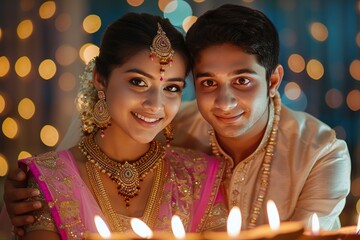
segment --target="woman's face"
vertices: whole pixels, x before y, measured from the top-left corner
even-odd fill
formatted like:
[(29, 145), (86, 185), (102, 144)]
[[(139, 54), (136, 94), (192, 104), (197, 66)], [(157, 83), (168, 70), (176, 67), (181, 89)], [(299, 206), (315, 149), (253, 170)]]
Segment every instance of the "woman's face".
[(145, 143), (149, 142), (172, 121), (178, 111), (181, 101), (181, 95), (185, 82), (186, 69), (184, 59), (178, 54), (174, 54), (172, 66), (165, 67), (165, 74), (164, 78), (161, 82), (159, 58), (149, 59), (149, 50), (143, 50), (134, 56), (123, 65), (114, 69), (110, 74), (105, 92), (107, 105), (111, 118), (111, 125), (106, 131), (106, 135), (110, 134), (119, 139), (123, 139), (130, 138), (138, 142)]

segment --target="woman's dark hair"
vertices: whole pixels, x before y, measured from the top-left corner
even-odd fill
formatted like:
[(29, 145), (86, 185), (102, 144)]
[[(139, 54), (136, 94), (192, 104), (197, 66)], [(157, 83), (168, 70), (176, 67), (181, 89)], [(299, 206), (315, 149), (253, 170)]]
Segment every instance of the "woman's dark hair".
[(279, 40), (277, 31), (272, 22), (261, 12), (257, 10), (242, 6), (230, 4), (225, 4), (216, 9), (207, 12), (198, 18), (196, 22), (192, 26), (187, 33), (186, 38), (186, 43), (193, 61), (196, 62), (201, 51), (214, 45), (219, 45), (229, 43), (239, 47), (246, 53), (256, 55), (258, 63), (266, 69), (266, 79), (268, 80), (278, 64), (279, 52)]
[(188, 52), (185, 44), (183, 35), (172, 25), (168, 19), (164, 19), (160, 17), (144, 13), (128, 13), (108, 26), (103, 35), (100, 47), (100, 53), (95, 62), (97, 70), (106, 82), (111, 72), (114, 68), (122, 65), (141, 50), (150, 49), (153, 39), (157, 33), (159, 23), (169, 39), (175, 52), (181, 54), (186, 64), (186, 73), (188, 73), (190, 69), (190, 62)]

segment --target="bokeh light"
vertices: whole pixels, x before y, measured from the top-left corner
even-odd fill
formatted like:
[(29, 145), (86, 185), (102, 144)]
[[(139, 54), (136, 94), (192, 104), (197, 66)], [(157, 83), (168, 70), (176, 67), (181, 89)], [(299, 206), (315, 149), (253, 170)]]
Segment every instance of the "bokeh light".
[(96, 32), (100, 29), (101, 25), (101, 18), (97, 15), (91, 14), (93, 15), (88, 15), (83, 21), (83, 27), (84, 31), (91, 34)]
[(325, 41), (328, 37), (328, 32), (327, 27), (323, 24), (319, 22), (315, 22), (310, 25), (310, 31), (311, 35), (315, 40), (320, 41)]
[(55, 21), (55, 27), (59, 32), (63, 32), (67, 31), (70, 27), (72, 22), (71, 17), (70, 15), (66, 13), (61, 13), (63, 14), (58, 15)]
[(56, 64), (50, 59), (46, 59), (40, 63), (39, 68), (38, 67), (39, 74), (44, 80), (48, 80), (52, 78), (56, 73), (57, 67), (56, 69)]
[[(360, 31), (358, 34), (357, 32), (356, 38), (356, 42), (358, 47), (360, 47)], [(359, 3), (360, 3), (360, 2), (359, 1)]]
[(46, 125), (41, 129), (40, 134), (40, 138), (43, 143), (47, 146), (52, 147), (56, 145), (59, 139), (59, 134), (56, 128), (50, 125)]
[(164, 17), (169, 19), (171, 23), (175, 26), (182, 26), (182, 24), (185, 18), (192, 15), (192, 9), (190, 5), (186, 2), (182, 0), (178, 0), (176, 1), (172, 1), (166, 5), (165, 9), (164, 10)]
[(341, 126), (337, 126), (332, 129), (336, 132), (336, 137), (340, 139), (346, 140), (347, 135), (346, 134), (346, 129), (345, 131), (344, 127)]
[(79, 51), (79, 55), (82, 60), (86, 65), (90, 60), (99, 55), (99, 47), (91, 43), (86, 43), (81, 47)]
[(307, 72), (310, 77), (315, 80), (318, 80), (323, 76), (324, 72), (324, 68), (320, 61), (319, 61), (315, 59), (311, 59), (308, 63), (306, 67)]
[(21, 151), (18, 155), (18, 160), (30, 157), (32, 156), (29, 152), (25, 151)]
[(16, 72), (18, 76), (23, 77), (27, 76), (30, 73), (31, 69), (31, 62), (29, 58), (25, 56), (23, 56), (18, 59), (15, 64), (15, 72)]
[[(165, 11), (165, 7), (171, 2), (175, 1), (176, 3), (176, 0), (159, 0), (158, 2), (158, 6), (161, 11), (163, 12)], [(169, 10), (171, 9), (166, 9)], [(174, 8), (173, 10), (175, 10)]]
[(2, 38), (2, 28), (0, 26), (0, 42)]
[(337, 89), (333, 88), (326, 92), (325, 97), (325, 101), (327, 105), (331, 108), (335, 109), (340, 107), (342, 105), (344, 98), (342, 92)]
[(73, 90), (76, 84), (76, 80), (75, 76), (72, 73), (66, 72), (59, 77), (59, 83), (58, 81), (59, 87), (60, 89), (64, 91), (68, 92)]
[(189, 16), (185, 18), (183, 23), (182, 26), (185, 32), (187, 32), (192, 25), (196, 22), (197, 18), (196, 16)]
[(10, 63), (7, 57), (5, 56), (1, 56), (0, 59), (0, 77), (3, 77), (9, 72), (10, 68)]
[(9, 169), (7, 161), (4, 155), (0, 154), (0, 177), (2, 177), (6, 175), (8, 171), (8, 167)]
[(346, 101), (348, 106), (352, 111), (356, 111), (360, 110), (360, 90), (355, 89), (351, 91), (350, 91), (347, 96)]
[(68, 66), (75, 62), (75, 61), (77, 57), (77, 50), (73, 47), (69, 45), (62, 45), (56, 50), (55, 54), (55, 58), (58, 63), (63, 66)]
[(285, 85), (284, 92), (287, 98), (291, 100), (295, 100), (299, 98), (301, 94), (301, 89), (299, 85), (297, 83), (293, 82), (290, 82)]
[(349, 69), (351, 76), (356, 80), (360, 81), (360, 60), (355, 60), (351, 62)]
[(32, 21), (27, 19), (28, 20), (22, 20), (24, 21), (20, 22), (17, 28), (17, 34), (20, 39), (25, 39), (29, 37), (33, 32), (33, 25)]
[(291, 54), (289, 58), (288, 59), (288, 65), (290, 69), (291, 70), (296, 73), (298, 73), (302, 72), (305, 68), (305, 61), (303, 57), (301, 55), (297, 54)]
[(5, 99), (0, 93), (0, 114), (4, 111), (6, 104)]
[(197, 3), (201, 3), (205, 1), (206, 0), (192, 0)]
[(132, 6), (135, 7), (137, 7), (143, 4), (144, 2), (144, 0), (127, 0), (127, 3)]
[(52, 17), (55, 14), (56, 10), (56, 3), (53, 1), (46, 1), (40, 6), (39, 11), (39, 16), (43, 19), (48, 19)]
[(358, 199), (356, 205), (356, 210), (357, 214), (360, 214), (360, 199)]
[(306, 96), (302, 90), (300, 94), (300, 95), (297, 99), (293, 100), (289, 99), (286, 94), (283, 94), (281, 98), (283, 104), (287, 106), (292, 109), (300, 111), (305, 111), (305, 110), (307, 107), (308, 101)]
[(13, 118), (9, 117), (8, 117), (3, 121), (2, 126), (2, 128), (3, 134), (7, 137), (11, 139), (15, 138), (18, 132), (18, 124)]
[(18, 105), (18, 112), (20, 116), (24, 119), (29, 119), (34, 116), (35, 110), (35, 105), (32, 100), (28, 98), (25, 98), (21, 100)]

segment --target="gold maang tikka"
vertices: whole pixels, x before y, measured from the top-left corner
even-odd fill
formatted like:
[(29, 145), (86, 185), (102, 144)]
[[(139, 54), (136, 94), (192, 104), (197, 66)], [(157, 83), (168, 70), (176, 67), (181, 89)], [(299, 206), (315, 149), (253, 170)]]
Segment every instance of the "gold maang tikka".
[(171, 43), (169, 39), (166, 35), (161, 26), (158, 22), (158, 27), (157, 34), (154, 38), (150, 47), (150, 59), (153, 60), (155, 56), (159, 58), (160, 64), (160, 76), (161, 74), (160, 81), (164, 80), (165, 68), (166, 66), (171, 65), (173, 61), (172, 58), (174, 54), (174, 50), (172, 48)]

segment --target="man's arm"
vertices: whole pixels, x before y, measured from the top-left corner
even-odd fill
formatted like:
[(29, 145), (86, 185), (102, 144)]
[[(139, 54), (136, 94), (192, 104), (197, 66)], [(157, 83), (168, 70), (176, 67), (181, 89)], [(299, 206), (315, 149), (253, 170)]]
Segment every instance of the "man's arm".
[(310, 173), (303, 188), (298, 201), (295, 212), (291, 220), (295, 220), (308, 219), (313, 213), (317, 213), (319, 217), (321, 228), (328, 230), (340, 227), (339, 216), (343, 209), (345, 204), (346, 198), (350, 190), (350, 179), (351, 163), (349, 153), (345, 142), (341, 140), (336, 140), (323, 149), (322, 149), (317, 157), (317, 160)]
[(41, 201), (24, 201), (27, 199), (34, 196), (38, 196), (41, 192), (37, 189), (27, 188), (27, 179), (26, 170), (18, 168), (10, 172), (7, 176), (4, 187), (4, 200), (8, 214), (10, 218), (11, 222), (14, 226), (14, 232), (19, 236), (23, 236), (24, 232), (22, 227), (29, 224), (34, 223), (34, 217), (29, 213), (33, 211), (41, 208)]

